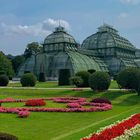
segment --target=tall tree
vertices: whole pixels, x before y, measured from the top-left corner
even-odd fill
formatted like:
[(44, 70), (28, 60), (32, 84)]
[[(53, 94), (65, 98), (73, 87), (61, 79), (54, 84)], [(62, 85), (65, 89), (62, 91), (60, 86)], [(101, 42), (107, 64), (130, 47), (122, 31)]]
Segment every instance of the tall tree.
[(10, 62), (4, 54), (3, 52), (0, 52), (0, 74), (4, 73), (5, 74), (9, 76), (10, 77), (11, 77), (15, 74), (14, 73), (11, 62)]
[(38, 53), (42, 52), (43, 48), (38, 42), (33, 42), (28, 44), (26, 49), (25, 50), (24, 54), (25, 58), (27, 58), (31, 56), (32, 55), (36, 55)]
[(11, 62), (12, 62), (13, 68), (15, 72), (16, 73), (17, 73), (20, 66), (22, 64), (25, 62), (25, 57), (22, 55), (18, 55), (14, 57)]

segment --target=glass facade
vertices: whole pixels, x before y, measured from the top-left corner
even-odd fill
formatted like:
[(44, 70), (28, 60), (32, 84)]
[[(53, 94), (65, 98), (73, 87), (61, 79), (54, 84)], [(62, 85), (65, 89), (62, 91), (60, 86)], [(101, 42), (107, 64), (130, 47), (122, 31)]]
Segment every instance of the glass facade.
[(112, 27), (112, 26), (104, 24), (103, 26), (99, 27), (97, 33), (94, 34), (86, 38), (83, 42), (81, 46), (81, 48), (79, 45), (71, 35), (66, 32), (64, 28), (60, 26), (56, 28), (54, 32), (46, 37), (44, 41), (43, 48), (43, 52), (36, 55), (35, 56), (33, 55), (24, 62), (19, 70), (18, 75), (19, 77), (22, 76), (25, 71), (30, 71), (37, 75), (38, 76), (41, 72), (45, 73), (47, 79), (52, 80), (54, 80), (58, 78), (58, 74), (60, 69), (69, 69), (72, 75), (79, 71), (86, 71), (90, 69), (93, 69), (97, 71), (103, 71), (108, 72), (113, 75), (115, 75), (122, 69), (126, 67), (139, 67), (140, 65), (140, 59), (139, 61), (140, 55), (139, 57), (137, 52), (137, 58), (135, 54), (136, 52), (136, 48), (126, 39), (120, 36), (117, 30)]

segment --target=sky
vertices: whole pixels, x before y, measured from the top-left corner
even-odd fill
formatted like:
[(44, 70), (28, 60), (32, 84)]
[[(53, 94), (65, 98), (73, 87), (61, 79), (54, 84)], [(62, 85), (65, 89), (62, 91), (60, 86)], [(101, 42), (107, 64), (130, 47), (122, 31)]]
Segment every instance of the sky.
[(82, 43), (84, 39), (97, 31), (97, 28), (105, 23), (111, 25), (119, 31), (119, 34), (128, 39), (135, 47), (140, 48), (140, 0), (22, 0), (24, 1), (18, 0), (0, 0), (0, 51), (2, 51), (6, 54), (19, 55), (23, 53), (28, 43), (35, 42), (42, 43), (47, 35), (49, 35), (54, 29), (56, 27), (60, 24), (65, 27), (68, 32), (75, 38), (78, 43)]

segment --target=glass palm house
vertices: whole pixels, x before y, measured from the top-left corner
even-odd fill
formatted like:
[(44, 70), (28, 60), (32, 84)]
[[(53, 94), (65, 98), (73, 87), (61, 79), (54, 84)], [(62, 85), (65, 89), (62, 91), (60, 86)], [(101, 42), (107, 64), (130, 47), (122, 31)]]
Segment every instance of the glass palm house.
[(69, 69), (71, 74), (72, 75), (73, 75), (79, 71), (86, 71), (90, 69), (93, 69), (97, 71), (102, 71), (110, 73), (113, 76), (117, 74), (120, 70), (125, 68), (128, 67), (139, 67), (140, 65), (140, 51), (133, 46), (128, 40), (124, 38), (119, 35), (118, 31), (111, 26), (106, 24), (105, 24), (100, 27), (99, 27), (97, 32), (86, 38), (80, 46), (71, 35), (67, 33), (65, 29), (63, 29), (65, 28), (60, 26), (56, 28), (54, 32), (46, 37), (43, 44), (43, 52), (35, 55), (34, 54), (23, 63), (20, 68), (18, 73), (18, 77), (21, 77), (26, 71), (34, 73), (37, 77), (41, 73), (45, 73), (47, 79), (50, 80), (57, 80), (59, 75), (59, 71), (62, 69)]

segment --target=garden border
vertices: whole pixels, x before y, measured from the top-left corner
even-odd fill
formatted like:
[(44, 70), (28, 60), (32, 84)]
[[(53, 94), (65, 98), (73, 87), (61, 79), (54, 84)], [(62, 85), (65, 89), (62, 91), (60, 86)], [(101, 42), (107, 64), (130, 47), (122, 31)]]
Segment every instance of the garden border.
[(83, 128), (78, 129), (71, 131), (68, 133), (58, 136), (56, 137), (58, 138), (53, 138), (50, 140), (59, 140), (66, 137), (74, 134), (87, 129), (94, 126), (95, 125), (99, 124), (108, 120), (115, 118), (119, 116), (121, 116), (121, 115), (136, 109), (139, 109), (140, 107), (135, 107), (137, 108), (133, 108), (124, 112), (118, 114), (110, 117), (97, 122), (95, 122)]

